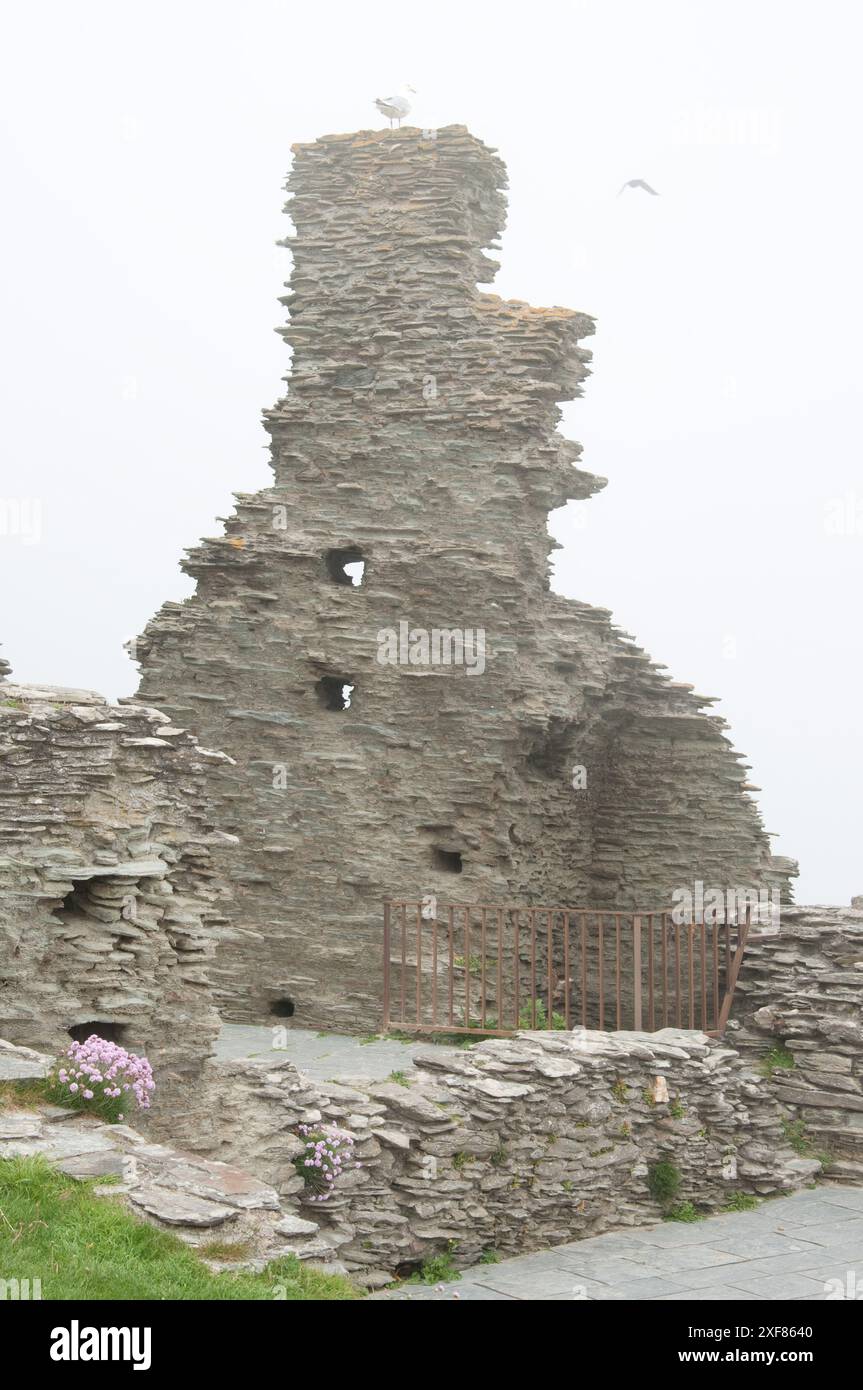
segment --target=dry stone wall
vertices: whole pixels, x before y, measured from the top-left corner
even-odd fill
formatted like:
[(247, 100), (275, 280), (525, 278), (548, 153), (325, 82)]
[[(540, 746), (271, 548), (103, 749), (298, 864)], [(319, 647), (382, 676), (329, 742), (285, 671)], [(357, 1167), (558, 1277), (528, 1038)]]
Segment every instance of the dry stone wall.
[[(137, 643), (143, 697), (234, 759), (207, 786), (213, 821), (242, 840), (229, 862), (236, 904), (213, 977), (219, 1003), (228, 1017), (259, 1021), (275, 1004), (298, 1024), (347, 1029), (376, 1025), (381, 1017), (381, 901), (385, 897), (662, 908), (680, 885), (785, 883), (794, 866), (772, 858), (741, 764), (708, 700), (672, 680), (599, 609), (550, 594), (548, 513), (571, 499), (586, 499), (605, 483), (579, 467), (580, 446), (558, 434), (559, 402), (579, 396), (588, 371), (591, 318), (563, 307), (539, 308), (476, 291), (497, 268), (485, 254), (505, 223), (505, 169), (497, 155), (459, 125), (431, 132), (408, 129), (329, 136), (296, 148), (288, 208), (296, 229), (286, 337), (294, 348), (288, 391), (264, 417), (272, 442), (273, 487), (240, 496), (223, 534), (191, 550), (183, 568), (198, 581), (194, 598), (164, 606)], [(441, 645), (433, 661), (433, 632), (462, 635)], [(574, 767), (586, 769), (586, 787), (573, 787)]]
[(160, 1082), (155, 1105), (166, 1112), (188, 1104), (219, 1025), (208, 978), (216, 934), (223, 919), (225, 888), (211, 857), (227, 838), (211, 828), (204, 785), (212, 767), (225, 761), (225, 755), (208, 751), (158, 711), (138, 705), (112, 706), (91, 691), (17, 685), (0, 679), (0, 1035), (14, 1043), (57, 1052), (92, 1030), (149, 1056)]
[[(736, 1052), (702, 1034), (669, 1030), (650, 1034), (577, 1031), (570, 1033), (523, 1033), (506, 1040), (488, 1040), (464, 1052), (432, 1047), (415, 1059), (420, 1074), (372, 1084), (369, 1080), (310, 1081), (275, 1051), (270, 1058), (209, 1064), (204, 1093), (209, 1111), (219, 1116), (218, 1131), (185, 1132), (184, 1141), (208, 1158), (246, 1167), (280, 1193), (284, 1209), (298, 1222), (289, 1240), (297, 1254), (359, 1273), (372, 1284), (453, 1247), (457, 1264), (473, 1264), (486, 1249), (514, 1255), (621, 1226), (659, 1220), (666, 1209), (650, 1192), (654, 1164), (672, 1164), (681, 1179), (676, 1201), (691, 1202), (705, 1212), (724, 1206), (733, 1192), (769, 1195), (813, 1180), (820, 1164), (792, 1152), (784, 1138), (783, 1111), (766, 1080), (752, 1073)], [(353, 1136), (358, 1165), (346, 1171), (327, 1203), (309, 1203), (293, 1162), (304, 1150), (296, 1128), (305, 1122), (315, 1128), (332, 1123)]]
[(820, 1152), (827, 1161), (827, 1173), (845, 1180), (863, 1181), (863, 899), (853, 908), (807, 907), (783, 909), (780, 934), (750, 941), (738, 984), (729, 1041), (750, 1058), (767, 1062), (776, 1098), (791, 1108), (800, 1146)]

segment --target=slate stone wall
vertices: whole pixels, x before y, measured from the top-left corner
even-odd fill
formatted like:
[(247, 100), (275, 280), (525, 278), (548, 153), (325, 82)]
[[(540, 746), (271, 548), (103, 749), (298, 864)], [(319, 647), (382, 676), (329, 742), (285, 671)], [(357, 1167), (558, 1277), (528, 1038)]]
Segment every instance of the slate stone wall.
[(780, 934), (750, 941), (737, 988), (728, 1042), (752, 1059), (768, 1065), (776, 1097), (792, 1109), (801, 1147), (820, 1153), (827, 1162), (827, 1173), (847, 1181), (863, 1181), (863, 901), (853, 908), (813, 907), (784, 908)]
[[(661, 1219), (669, 1206), (691, 1201), (702, 1213), (720, 1209), (736, 1191), (767, 1196), (812, 1181), (820, 1164), (793, 1152), (784, 1138), (783, 1111), (766, 1079), (753, 1074), (735, 1051), (699, 1033), (668, 1030), (652, 1034), (577, 1032), (522, 1033), (511, 1039), (486, 1041), (462, 1053), (434, 1047), (418, 1057), (419, 1076), (381, 1082), (319, 1082), (304, 1077), (275, 1050), (270, 1058), (210, 1064), (203, 1094), (219, 1125), (184, 1134), (183, 1141), (206, 1157), (240, 1165), (276, 1188), (301, 1221), (313, 1220), (319, 1228), (299, 1227), (291, 1243), (300, 1257), (334, 1261), (374, 1283), (450, 1248), (458, 1265), (474, 1263), (486, 1249), (512, 1255), (612, 1229)], [(311, 1203), (293, 1162), (304, 1150), (296, 1128), (304, 1122), (315, 1128), (331, 1123), (355, 1137), (358, 1166), (347, 1171), (327, 1203)], [(651, 1173), (658, 1162), (674, 1166), (680, 1188), (669, 1204), (651, 1194)]]
[(71, 1029), (98, 1032), (148, 1056), (160, 1081), (156, 1107), (168, 1114), (192, 1091), (219, 1025), (208, 976), (217, 931), (224, 922), (225, 885), (211, 856), (228, 838), (211, 827), (204, 784), (212, 767), (226, 761), (225, 755), (206, 750), (157, 710), (133, 704), (109, 705), (94, 692), (16, 685), (0, 680), (0, 1034), (13, 1043), (55, 1052), (69, 1046)]
[[(235, 759), (207, 787), (213, 822), (242, 841), (230, 860), (235, 908), (213, 974), (218, 1003), (229, 1018), (261, 1022), (276, 1003), (299, 1024), (347, 1030), (377, 1026), (381, 1017), (382, 899), (389, 897), (658, 909), (696, 879), (724, 887), (787, 881), (793, 865), (772, 859), (741, 765), (707, 699), (674, 682), (600, 609), (550, 593), (548, 513), (571, 499), (587, 499), (605, 482), (579, 468), (580, 446), (559, 434), (560, 402), (580, 395), (590, 355), (582, 345), (594, 322), (569, 308), (537, 308), (476, 291), (497, 268), (485, 253), (504, 225), (506, 172), (500, 158), (460, 125), (431, 133), (409, 128), (329, 136), (296, 148), (287, 207), (296, 228), (286, 337), (294, 348), (288, 391), (264, 417), (272, 442), (273, 487), (239, 499), (223, 535), (192, 549), (183, 567), (198, 581), (194, 598), (165, 605), (137, 642), (142, 697)], [(484, 665), (421, 659), (387, 664), (381, 637), (405, 623), (408, 632), (484, 632)], [(363, 584), (354, 586), (340, 565), (364, 562)], [(353, 687), (348, 708), (330, 707), (346, 685)], [(586, 787), (572, 785), (576, 766), (586, 769)]]

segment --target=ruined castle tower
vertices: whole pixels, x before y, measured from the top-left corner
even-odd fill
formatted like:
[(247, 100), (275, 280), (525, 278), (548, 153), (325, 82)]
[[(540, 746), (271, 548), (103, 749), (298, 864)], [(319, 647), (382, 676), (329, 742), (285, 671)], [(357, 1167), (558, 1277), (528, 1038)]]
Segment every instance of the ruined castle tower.
[(497, 269), (485, 255), (504, 223), (504, 164), (462, 126), (431, 132), (408, 129), (330, 136), (296, 147), (288, 207), (296, 229), (287, 336), (294, 350), (288, 393), (264, 417), (272, 440), (273, 487), (239, 498), (225, 534), (191, 551), (183, 567), (198, 580), (194, 598), (165, 605), (137, 642), (142, 697), (236, 761), (210, 777), (212, 821), (242, 841), (228, 866), (235, 890), (232, 920), (213, 971), (218, 997), (228, 1017), (260, 1020), (272, 1007), (303, 1025), (370, 1026), (380, 1019), (381, 903), (385, 897), (650, 908), (667, 906), (672, 890), (697, 878), (725, 886), (787, 880), (788, 862), (773, 860), (740, 764), (706, 700), (668, 679), (600, 610), (550, 593), (548, 513), (570, 498), (588, 498), (604, 482), (577, 468), (580, 447), (557, 433), (558, 402), (580, 395), (590, 354), (578, 344), (593, 331), (589, 317), (563, 308), (539, 309), (476, 291)]

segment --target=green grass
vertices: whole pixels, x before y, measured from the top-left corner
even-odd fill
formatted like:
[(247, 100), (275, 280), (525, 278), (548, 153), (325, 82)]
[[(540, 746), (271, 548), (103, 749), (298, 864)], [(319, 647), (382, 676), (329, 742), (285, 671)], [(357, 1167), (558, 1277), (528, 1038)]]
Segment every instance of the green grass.
[(128, 1095), (110, 1098), (95, 1096), (90, 1100), (86, 1100), (82, 1093), (73, 1094), (57, 1081), (53, 1073), (42, 1079), (0, 1083), (0, 1110), (11, 1108), (33, 1109), (45, 1104), (50, 1104), (88, 1115), (92, 1115), (106, 1123), (117, 1123), (122, 1113), (127, 1116), (137, 1110), (137, 1102)]
[[(398, 1030), (385, 1033), (371, 1033), (359, 1037), (357, 1042), (361, 1045), (368, 1045), (385, 1041), (396, 1041), (408, 1044), (415, 1043), (420, 1040), (419, 1035), (414, 1035)], [(433, 1035), (430, 1040), (435, 1041)]]
[(261, 1273), (241, 1272), (212, 1273), (182, 1240), (137, 1219), (115, 1198), (93, 1196), (93, 1183), (76, 1181), (51, 1168), (40, 1158), (0, 1160), (0, 1268), (5, 1279), (41, 1279), (43, 1300), (344, 1301), (362, 1296), (346, 1279), (310, 1270), (294, 1257), (278, 1260)]
[(833, 1160), (833, 1156), (828, 1150), (817, 1150), (809, 1135), (803, 1118), (787, 1119), (782, 1121), (782, 1127), (785, 1139), (791, 1148), (800, 1156), (815, 1158), (821, 1165), (822, 1169), (828, 1168)]
[[(521, 1030), (530, 1031), (546, 1030), (549, 1026), (548, 1016), (545, 1002), (541, 999), (537, 998), (526, 1004), (519, 1010), (518, 1025)], [(565, 1017), (556, 1011), (552, 1011), (551, 1020), (551, 1030), (564, 1030), (566, 1026)]]
[(760, 1204), (759, 1199), (753, 1195), (742, 1192), (733, 1192), (729, 1197), (724, 1209), (731, 1212), (755, 1210)]
[(396, 1070), (389, 1073), (388, 1080), (403, 1087), (410, 1088), (410, 1081), (404, 1071)]
[(461, 1274), (454, 1264), (453, 1259), (453, 1251), (451, 1247), (447, 1251), (427, 1258), (418, 1270), (403, 1282), (409, 1284), (424, 1283), (430, 1285), (461, 1279)]
[[(480, 974), (482, 969), (483, 960), (481, 956), (472, 954), (467, 960), (464, 956), (455, 956), (453, 962), (454, 966), (460, 969), (464, 969), (466, 964), (470, 973)], [(486, 968), (489, 973), (496, 969), (497, 963), (496, 959), (492, 959), (486, 958)]]
[(776, 1070), (790, 1070), (794, 1068), (795, 1064), (793, 1056), (790, 1051), (781, 1046), (774, 1046), (759, 1063), (758, 1070), (763, 1076), (771, 1077)]
[(0, 1082), (0, 1111), (7, 1109), (34, 1109), (47, 1101), (48, 1082), (40, 1078), (28, 1081)]
[(221, 1240), (217, 1239), (204, 1243), (196, 1248), (202, 1256), (212, 1261), (237, 1262), (250, 1257), (253, 1253), (251, 1242), (242, 1240), (237, 1241)]
[(688, 1223), (694, 1223), (703, 1219), (703, 1215), (699, 1213), (693, 1204), (687, 1200), (668, 1209), (664, 1215), (664, 1220)]

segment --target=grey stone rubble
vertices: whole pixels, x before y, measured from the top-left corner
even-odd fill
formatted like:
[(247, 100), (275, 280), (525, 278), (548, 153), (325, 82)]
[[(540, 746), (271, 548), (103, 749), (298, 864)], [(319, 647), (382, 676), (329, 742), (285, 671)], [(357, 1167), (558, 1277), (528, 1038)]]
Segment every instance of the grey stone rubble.
[[(599, 609), (550, 592), (548, 513), (571, 499), (588, 499), (605, 481), (579, 468), (580, 446), (558, 433), (559, 402), (580, 396), (591, 356), (580, 343), (594, 330), (590, 317), (561, 307), (539, 308), (476, 291), (497, 269), (485, 253), (505, 223), (505, 165), (461, 125), (432, 134), (411, 128), (332, 135), (295, 147), (288, 208), (296, 226), (287, 336), (294, 350), (288, 391), (264, 417), (272, 442), (273, 487), (240, 496), (223, 534), (192, 549), (183, 567), (198, 581), (194, 597), (164, 606), (135, 645), (142, 669), (141, 696), (236, 760), (211, 776), (206, 789), (214, 822), (241, 840), (225, 861), (237, 893), (213, 973), (218, 1006), (226, 1018), (257, 1023), (277, 1000), (294, 1007), (296, 1022), (344, 1031), (377, 1026), (380, 1018), (381, 901), (386, 896), (648, 909), (668, 904), (672, 890), (700, 878), (710, 884), (786, 884), (794, 864), (771, 856), (745, 771), (708, 699), (673, 681)], [(484, 631), (485, 670), (419, 658), (391, 665), (381, 661), (380, 636), (402, 624), (418, 632)], [(365, 562), (362, 585), (353, 585), (344, 565)], [(573, 767), (586, 768), (587, 788), (573, 789)], [(353, 686), (349, 708), (338, 709), (344, 685)]]
[(777, 1047), (790, 1056), (793, 1066), (778, 1065), (771, 1076), (774, 1093), (802, 1123), (808, 1143), (828, 1158), (827, 1171), (832, 1177), (863, 1181), (863, 899), (850, 908), (820, 907), (783, 908), (780, 934), (751, 940), (738, 985), (728, 1042), (749, 1058), (761, 1058)]
[(210, 768), (227, 758), (204, 748), (155, 709), (139, 705), (112, 706), (91, 691), (20, 685), (0, 680), (0, 1033), (12, 1042), (58, 1052), (70, 1045), (69, 1030), (94, 1031), (147, 1054), (158, 1076), (163, 1111), (193, 1102), (194, 1083), (219, 1027), (208, 974), (228, 889), (213, 863), (212, 852), (229, 840), (210, 820), (204, 787)]

